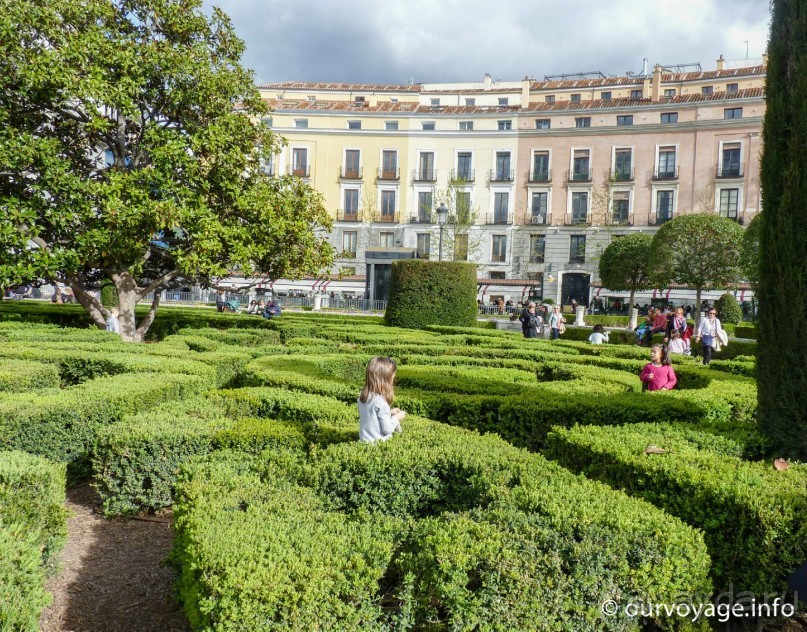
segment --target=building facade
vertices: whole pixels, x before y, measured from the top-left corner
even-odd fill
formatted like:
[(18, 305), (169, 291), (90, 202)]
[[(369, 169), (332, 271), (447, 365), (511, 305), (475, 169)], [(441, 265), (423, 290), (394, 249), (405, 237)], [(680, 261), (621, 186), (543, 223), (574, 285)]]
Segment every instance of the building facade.
[[(480, 288), (507, 288), (511, 299), (520, 294), (562, 302), (588, 303), (598, 283), (598, 257), (613, 237), (638, 232), (654, 233), (662, 223), (687, 212), (712, 212), (746, 225), (760, 209), (759, 166), (764, 99), (765, 62), (728, 69), (721, 56), (714, 71), (673, 72), (659, 66), (644, 76), (548, 79), (544, 81), (494, 82), (489, 75), (480, 83), (389, 85), (282, 83), (260, 86), (273, 111), (263, 121), (288, 142), (266, 169), (273, 175), (292, 174), (306, 179), (322, 193), (335, 221), (330, 238), (339, 255), (333, 274), (363, 275), (367, 248), (413, 248), (421, 258), (467, 260), (477, 263)], [(440, 227), (435, 210), (440, 204), (448, 208), (448, 221)]]

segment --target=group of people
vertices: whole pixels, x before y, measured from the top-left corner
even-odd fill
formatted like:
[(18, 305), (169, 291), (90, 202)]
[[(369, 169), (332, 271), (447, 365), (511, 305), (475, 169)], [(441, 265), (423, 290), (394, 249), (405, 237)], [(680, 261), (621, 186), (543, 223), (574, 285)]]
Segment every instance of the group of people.
[(273, 300), (266, 302), (262, 300), (252, 300), (246, 311), (247, 314), (260, 315), (267, 319), (277, 317), (282, 314), (282, 309), (280, 305)]
[(552, 339), (558, 339), (565, 330), (565, 323), (563, 315), (561, 314), (559, 306), (555, 305), (550, 312), (546, 305), (537, 306), (536, 302), (529, 302), (523, 309), (518, 318), (522, 325), (522, 331), (525, 338), (548, 337)]

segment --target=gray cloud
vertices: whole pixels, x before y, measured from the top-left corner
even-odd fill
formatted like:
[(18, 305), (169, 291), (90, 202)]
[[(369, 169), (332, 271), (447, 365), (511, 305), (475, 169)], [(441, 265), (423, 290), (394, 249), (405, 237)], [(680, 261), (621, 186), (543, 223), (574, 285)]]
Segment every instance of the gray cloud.
[(722, 53), (730, 61), (746, 57), (746, 40), (749, 58), (760, 58), (766, 47), (769, 22), (768, 4), (754, 0), (679, 0), (670, 3), (657, 0), (578, 0), (572, 4), (541, 0), (510, 0), (494, 2), (487, 0), (339, 0), (214, 0), (203, 0), (208, 10), (214, 3), (230, 15), (237, 32), (247, 43), (244, 64), (254, 70), (259, 83), (291, 80), (384, 83), (429, 82), (479, 81), (486, 72), (504, 80), (594, 70), (610, 74), (642, 71), (642, 59), (665, 64), (700, 62), (704, 69), (713, 69), (716, 58)]

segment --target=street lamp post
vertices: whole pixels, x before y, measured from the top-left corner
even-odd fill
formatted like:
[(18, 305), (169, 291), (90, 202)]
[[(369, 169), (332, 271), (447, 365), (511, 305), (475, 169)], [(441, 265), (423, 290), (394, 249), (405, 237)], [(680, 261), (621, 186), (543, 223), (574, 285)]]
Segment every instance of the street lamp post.
[(439, 230), (439, 261), (442, 261), (442, 254), (443, 234), (444, 226), (446, 222), (448, 213), (448, 209), (444, 203), (441, 203), (439, 207), (437, 207), (436, 211), (438, 220)]

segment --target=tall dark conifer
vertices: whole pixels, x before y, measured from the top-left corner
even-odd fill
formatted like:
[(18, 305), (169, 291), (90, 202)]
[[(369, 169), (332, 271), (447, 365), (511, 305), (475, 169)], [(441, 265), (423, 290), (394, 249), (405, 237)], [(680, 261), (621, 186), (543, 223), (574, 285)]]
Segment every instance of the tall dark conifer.
[(764, 148), (761, 177), (763, 206), (760, 246), (758, 385), (759, 389), (759, 418), (762, 429), (770, 437), (775, 454), (807, 461), (807, 0), (773, 0), (771, 4), (773, 10), (766, 83), (766, 112), (764, 126)]

